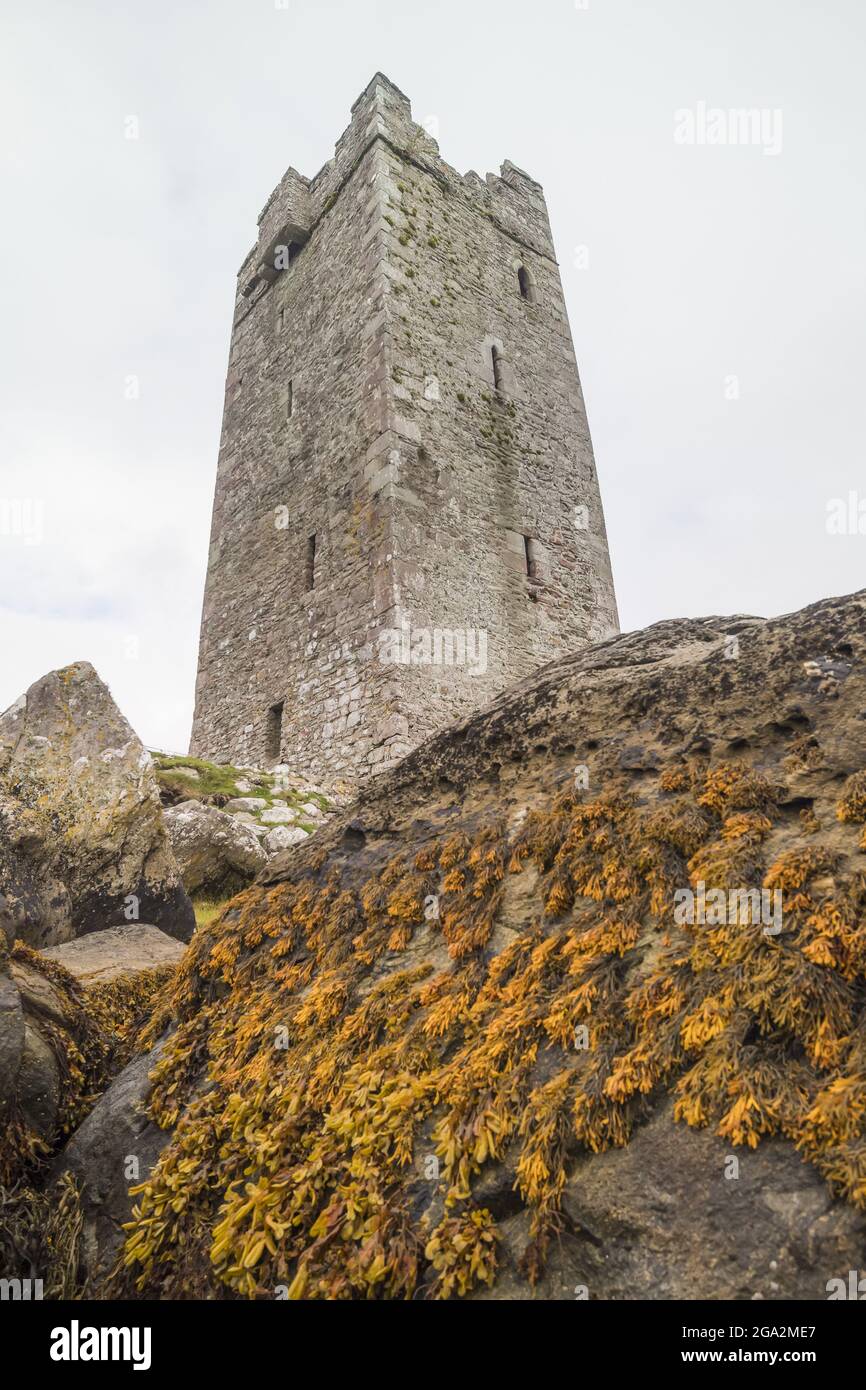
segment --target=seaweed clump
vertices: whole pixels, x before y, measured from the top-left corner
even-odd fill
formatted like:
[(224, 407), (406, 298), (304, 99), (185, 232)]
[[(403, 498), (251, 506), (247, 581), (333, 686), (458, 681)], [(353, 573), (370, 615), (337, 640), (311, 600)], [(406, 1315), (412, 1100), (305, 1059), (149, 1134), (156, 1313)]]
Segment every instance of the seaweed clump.
[[(465, 1295), (496, 1280), (501, 1247), (481, 1178), (491, 1165), (505, 1171), (532, 1220), (521, 1268), (535, 1282), (562, 1225), (561, 1202), (573, 1157), (622, 1145), (662, 1095), (673, 1095), (677, 1122), (711, 1128), (730, 1143), (754, 1148), (770, 1135), (786, 1138), (822, 1173), (836, 1193), (866, 1209), (866, 883), (861, 872), (842, 880), (835, 861), (806, 829), (792, 831), (779, 805), (780, 790), (745, 762), (665, 768), (649, 805), (622, 784), (591, 800), (569, 790), (528, 815), (515, 835), (493, 822), (416, 845), (356, 885), (310, 870), (296, 881), (246, 891), (195, 940), (141, 1042), (174, 1028), (152, 1078), (151, 1117), (172, 1133), (149, 1179), (133, 1190), (136, 1202), (112, 1292), (174, 1297), (436, 1298)], [(700, 885), (740, 894), (736, 912), (720, 921), (681, 922), (674, 910), (677, 894)], [(505, 910), (507, 879), (528, 873), (536, 907), (517, 925)], [(762, 891), (782, 894), (781, 927), (769, 934), (757, 909)], [(839, 804), (841, 818), (866, 820), (866, 783), (857, 782)], [(796, 841), (780, 856), (767, 847), (781, 828)]]
[(4, 1140), (0, 1146), (0, 1184), (11, 1184), (38, 1170), (41, 1163), (81, 1123), (110, 1080), (135, 1053), (137, 1035), (154, 1008), (156, 998), (174, 974), (175, 966), (161, 967), (87, 987), (62, 965), (19, 941), (0, 957), (0, 968), (7, 967), (15, 983), (16, 968), (43, 977), (51, 992), (42, 1002), (34, 1016), (27, 1015), (27, 1026), (35, 1029), (50, 1050), (57, 1076), (57, 1098), (53, 1126), (49, 1130), (27, 1111), (12, 1077), (0, 1114)]
[[(109, 1082), (136, 1050), (137, 1034), (152, 1011), (159, 992), (166, 986), (176, 967), (162, 967), (87, 988), (63, 966), (22, 943), (4, 946), (0, 953), (0, 971), (23, 983), (27, 991), (26, 1026), (38, 1033), (50, 1056), (57, 1079), (56, 1103), (49, 1115), (41, 1105), (34, 1114), (13, 1076), (4, 1078), (6, 1096), (0, 1108), (0, 1266), (13, 1277), (40, 1280), (41, 1297), (59, 1299), (85, 1296), (81, 1256), (82, 1214), (78, 1191), (70, 1173), (50, 1182), (48, 1160), (66, 1137), (82, 1122)], [(27, 987), (30, 972), (40, 977), (48, 988), (35, 994)]]

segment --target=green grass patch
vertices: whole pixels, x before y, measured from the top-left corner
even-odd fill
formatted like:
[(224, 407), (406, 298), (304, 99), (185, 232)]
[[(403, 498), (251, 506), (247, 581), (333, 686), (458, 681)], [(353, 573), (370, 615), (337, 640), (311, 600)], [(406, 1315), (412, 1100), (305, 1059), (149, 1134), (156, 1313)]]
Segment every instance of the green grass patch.
[(209, 926), (220, 914), (229, 900), (228, 896), (220, 899), (206, 897), (199, 899), (193, 899), (193, 904), (197, 929)]
[[(254, 797), (264, 800), (269, 808), (276, 801), (284, 803), (296, 812), (304, 803), (316, 805), (324, 814), (332, 810), (326, 795), (301, 788), (290, 787), (283, 790), (276, 786), (273, 774), (259, 770), (212, 763), (202, 759), (152, 752), (156, 777), (164, 803), (173, 804), (186, 800), (198, 800), (220, 808), (229, 801), (243, 796)], [(182, 775), (185, 768), (194, 769), (199, 775), (196, 780)], [(243, 792), (237, 788), (238, 780), (250, 783), (251, 791)], [(317, 828), (301, 818), (297, 823), (310, 830)], [(264, 807), (253, 813), (257, 820)]]

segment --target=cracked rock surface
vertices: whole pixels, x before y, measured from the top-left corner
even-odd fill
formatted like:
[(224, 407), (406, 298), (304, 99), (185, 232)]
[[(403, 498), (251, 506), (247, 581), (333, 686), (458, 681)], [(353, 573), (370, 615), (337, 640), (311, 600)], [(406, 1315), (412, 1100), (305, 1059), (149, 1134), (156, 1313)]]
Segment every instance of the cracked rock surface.
[(132, 920), (146, 921), (185, 941), (194, 930), (194, 910), (183, 888), (165, 828), (151, 759), (91, 665), (80, 662), (42, 677), (0, 719), (0, 924), (10, 942), (17, 938), (34, 947), (52, 945)]

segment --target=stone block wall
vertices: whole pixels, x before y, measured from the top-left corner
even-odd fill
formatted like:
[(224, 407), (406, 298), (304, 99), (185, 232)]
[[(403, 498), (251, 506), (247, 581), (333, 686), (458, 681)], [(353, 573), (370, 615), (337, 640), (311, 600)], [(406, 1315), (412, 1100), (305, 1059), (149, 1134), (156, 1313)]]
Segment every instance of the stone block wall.
[(239, 272), (203, 617), (192, 752), (235, 763), (284, 764), (314, 781), (354, 783), (400, 758), (416, 743), (554, 657), (618, 630), (601, 505), (586, 415), (542, 190), (530, 177), (506, 162), (499, 176), (460, 175), (441, 159), (435, 142), (412, 120), (408, 99), (379, 73), (358, 100), (333, 158), (311, 181), (289, 169), (260, 217), (258, 241)]

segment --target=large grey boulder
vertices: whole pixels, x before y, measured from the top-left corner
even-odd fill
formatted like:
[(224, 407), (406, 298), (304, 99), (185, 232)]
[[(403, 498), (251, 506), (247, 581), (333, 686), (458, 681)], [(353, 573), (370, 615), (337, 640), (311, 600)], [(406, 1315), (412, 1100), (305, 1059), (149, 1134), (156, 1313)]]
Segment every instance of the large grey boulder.
[[(185, 952), (185, 945), (152, 926), (134, 923), (89, 934), (41, 952), (19, 945), (0, 958), (0, 1180), (13, 1181), (28, 1167), (34, 1144), (44, 1152), (52, 1149), (64, 1132), (77, 1122), (93, 1095), (122, 1064), (128, 1052), (126, 1029), (136, 1025), (169, 971), (178, 965)], [(131, 995), (124, 992), (127, 982), (134, 986)], [(120, 994), (113, 989), (121, 981)]]
[(266, 864), (268, 857), (257, 835), (250, 827), (233, 816), (195, 800), (190, 800), (165, 810), (165, 823), (187, 892), (219, 891), (238, 879), (251, 881)]
[(83, 662), (47, 674), (0, 717), (0, 927), (9, 941), (17, 937), (35, 947), (54, 945), (113, 924), (142, 919), (185, 941), (195, 928), (194, 911), (181, 883), (175, 859), (163, 825), (160, 800), (151, 759), (92, 666)]
[(170, 967), (178, 964), (187, 948), (175, 938), (148, 924), (131, 923), (122, 927), (112, 927), (45, 950), (41, 954), (66, 968), (85, 988), (108, 983), (122, 977), (133, 977), (143, 972)]
[(151, 1087), (149, 1077), (162, 1051), (162, 1042), (149, 1053), (138, 1056), (114, 1080), (52, 1164), (55, 1177), (70, 1170), (80, 1187), (84, 1218), (82, 1258), (88, 1275), (95, 1278), (109, 1273), (123, 1242), (122, 1224), (130, 1219), (132, 1202), (128, 1194), (129, 1187), (146, 1179), (170, 1136), (147, 1117), (144, 1109)]
[(54, 1144), (63, 1123), (75, 1111), (77, 1087), (68, 1084), (70, 1059), (75, 1056), (82, 1075), (99, 1065), (99, 1042), (70, 983), (59, 973), (52, 977), (39, 955), (19, 945), (12, 954), (0, 954), (0, 1182), (13, 1183), (34, 1154)]

